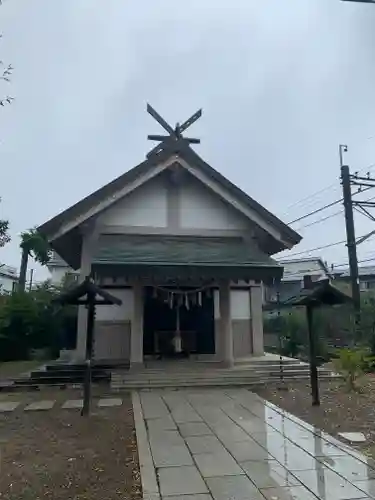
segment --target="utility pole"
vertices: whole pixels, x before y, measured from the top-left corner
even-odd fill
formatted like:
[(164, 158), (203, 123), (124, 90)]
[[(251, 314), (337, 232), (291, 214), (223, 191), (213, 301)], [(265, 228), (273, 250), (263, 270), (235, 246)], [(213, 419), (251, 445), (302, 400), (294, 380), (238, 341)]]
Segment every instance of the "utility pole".
[(31, 269), (30, 272), (30, 276), (29, 289), (29, 293), (32, 289), (33, 281), (34, 269)]
[(340, 161), (341, 177), (341, 181), (343, 193), (343, 197), (345, 217), (346, 230), (348, 254), (353, 302), (354, 303), (356, 327), (358, 330), (360, 318), (360, 294), (359, 285), (358, 264), (356, 243), (353, 210), (353, 204), (351, 188), (351, 179), (348, 165), (345, 165), (343, 159), (343, 153), (347, 152), (348, 149), (346, 145), (340, 145), (339, 148)]

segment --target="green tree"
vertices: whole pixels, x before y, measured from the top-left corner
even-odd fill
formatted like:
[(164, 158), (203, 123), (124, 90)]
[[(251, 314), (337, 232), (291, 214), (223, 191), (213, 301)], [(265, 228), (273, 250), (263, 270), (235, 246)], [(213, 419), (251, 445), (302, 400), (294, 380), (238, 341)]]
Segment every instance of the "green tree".
[(60, 293), (60, 288), (52, 286), (48, 280), (28, 293), (17, 291), (11, 294), (0, 295), (0, 361), (21, 360), (29, 359), (32, 355), (34, 350), (43, 350), (48, 351), (50, 359), (56, 356), (61, 347), (67, 347), (63, 342), (70, 337), (70, 344), (74, 344), (77, 308), (73, 306), (62, 306), (55, 303), (53, 299)]
[(28, 260), (30, 256), (37, 262), (45, 266), (49, 261), (51, 257), (51, 249), (47, 240), (36, 228), (34, 228), (21, 233), (21, 241), (20, 245), (21, 251), (21, 258), (20, 273), (18, 285), (19, 291), (24, 291), (25, 289)]
[[(9, 221), (0, 219), (0, 248), (10, 241), (9, 230)], [(12, 74), (13, 68), (10, 64), (5, 64), (0, 56), (0, 81), (3, 82), (9, 83), (11, 74)], [(9, 96), (2, 98), (0, 96), (0, 106), (5, 106), (6, 104), (10, 104), (13, 98)], [(2, 4), (2, 0), (0, 0), (0, 5)], [(2, 36), (0, 33), (0, 40)], [(1, 197), (0, 200), (1, 203)]]
[[(9, 230), (9, 221), (0, 219), (0, 248), (10, 241)], [(1, 199), (0, 197), (0, 201), (1, 203)]]
[[(0, 81), (3, 82), (9, 83), (10, 82), (10, 78), (13, 71), (13, 68), (11, 64), (7, 64), (3, 61), (1, 57), (0, 58)], [(5, 97), (1, 98), (0, 99), (0, 106), (4, 106), (11, 103), (13, 99), (11, 96), (7, 95)], [(0, 7), (2, 3), (2, 0), (0, 0)], [(1, 40), (2, 36), (0, 33), (0, 38)]]

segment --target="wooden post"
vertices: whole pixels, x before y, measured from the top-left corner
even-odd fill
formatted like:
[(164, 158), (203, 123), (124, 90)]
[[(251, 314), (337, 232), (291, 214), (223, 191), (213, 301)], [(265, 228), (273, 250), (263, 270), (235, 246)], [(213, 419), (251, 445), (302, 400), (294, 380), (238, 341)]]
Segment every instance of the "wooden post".
[(88, 292), (87, 297), (88, 304), (87, 323), (86, 346), (85, 366), (84, 389), (83, 407), (81, 414), (83, 416), (88, 416), (90, 412), (91, 392), (92, 366), (92, 361), (93, 339), (94, 331), (95, 309), (95, 302), (94, 304), (95, 296)]
[(307, 320), (309, 343), (309, 350), (310, 372), (310, 381), (311, 385), (312, 405), (314, 406), (320, 406), (318, 374), (316, 355), (316, 351), (315, 338), (313, 330), (313, 309), (310, 305), (306, 307)]

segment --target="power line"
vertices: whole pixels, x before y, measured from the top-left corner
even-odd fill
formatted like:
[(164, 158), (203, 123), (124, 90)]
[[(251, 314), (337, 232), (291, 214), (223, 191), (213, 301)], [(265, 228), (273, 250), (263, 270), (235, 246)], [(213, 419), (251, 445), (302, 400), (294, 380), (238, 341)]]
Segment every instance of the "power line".
[(288, 224), (292, 224), (300, 221), (306, 218), (316, 214), (341, 202), (342, 200), (343, 202), (343, 198), (341, 198), (337, 200), (322, 207), (300, 217), (292, 221), (288, 222)]
[(315, 221), (311, 223), (305, 225), (295, 229), (297, 230), (295, 231), (299, 231), (306, 228), (314, 225), (325, 221), (331, 218), (343, 213), (343, 210), (339, 210), (341, 211), (334, 212), (334, 213), (322, 218)]
[[(339, 203), (344, 200), (341, 197), (340, 199), (325, 205), (324, 206), (319, 208), (300, 217), (299, 218), (292, 221), (288, 222), (288, 224), (292, 224), (316, 214)], [(353, 192), (353, 196), (357, 194), (361, 194), (375, 187), (375, 185), (371, 186), (367, 186), (364, 190), (359, 188), (354, 194)], [(373, 197), (366, 201), (369, 201), (375, 198), (375, 197)]]
[(338, 185), (335, 183), (331, 184), (331, 185), (321, 189), (318, 191), (314, 193), (303, 198), (287, 207), (287, 210), (296, 206), (303, 202), (308, 201), (313, 198), (322, 193)]
[[(286, 212), (298, 205), (302, 204), (307, 201), (308, 201), (325, 192), (331, 189), (340, 186), (336, 183), (333, 183), (328, 186), (321, 189), (297, 201), (293, 203), (287, 207)], [(365, 172), (363, 171), (369, 172), (375, 168), (375, 163), (373, 163), (359, 170), (358, 173)]]
[[(348, 261), (347, 263), (333, 264), (333, 270), (337, 267), (344, 267), (349, 266), (349, 265)], [(375, 261), (375, 257), (372, 258), (364, 259), (358, 261), (358, 263), (364, 263), (368, 262)]]
[[(346, 239), (343, 240), (325, 245), (317, 247), (307, 250), (291, 254), (286, 257), (292, 257), (315, 251), (324, 249), (339, 245), (345, 243), (346, 243)], [(283, 260), (287, 260), (285, 259), (283, 258)]]
[[(317, 247), (302, 251), (287, 255), (285, 258), (283, 256), (282, 260), (286, 261), (290, 258), (288, 257), (293, 257), (307, 253), (311, 253), (311, 252), (328, 248), (339, 245), (345, 243), (346, 243), (346, 239), (343, 240), (339, 241)], [(363, 238), (363, 237), (368, 235), (368, 233), (367, 233), (357, 238), (359, 239)]]

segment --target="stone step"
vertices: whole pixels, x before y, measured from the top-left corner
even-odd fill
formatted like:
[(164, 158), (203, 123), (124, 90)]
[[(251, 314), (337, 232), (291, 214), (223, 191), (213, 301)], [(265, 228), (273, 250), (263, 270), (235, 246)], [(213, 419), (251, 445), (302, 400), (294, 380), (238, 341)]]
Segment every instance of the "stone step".
[[(182, 374), (184, 375), (192, 373), (227, 373), (229, 369), (216, 367), (215, 368), (211, 367), (212, 368), (198, 369), (185, 369), (181, 370), (173, 369), (175, 370), (170, 369), (168, 370), (147, 368), (145, 369), (138, 369), (130, 370), (130, 373), (141, 373), (145, 372), (155, 374), (170, 374), (168, 375)], [(240, 367), (234, 366), (231, 371), (237, 373), (245, 373), (249, 372), (258, 373), (266, 373), (272, 371), (280, 371), (280, 365), (275, 365), (268, 367), (248, 367), (242, 366)], [(309, 365), (294, 365), (284, 366), (283, 364), (282, 368), (284, 372), (293, 371), (309, 371)]]
[[(265, 366), (277, 364), (280, 364), (280, 360), (275, 358), (276, 359), (267, 360), (269, 359), (261, 360), (251, 360), (251, 358), (241, 359), (241, 358), (235, 360), (235, 365), (238, 366), (244, 365), (253, 366)], [(305, 363), (297, 359), (282, 359), (282, 364), (286, 366), (288, 365), (301, 364), (305, 364)]]
[[(280, 376), (280, 370), (274, 370), (270, 371), (266, 370), (235, 370), (228, 370), (184, 372), (167, 373), (160, 371), (156, 372), (147, 370), (143, 371), (131, 371), (124, 373), (112, 372), (112, 380), (119, 378), (125, 380), (150, 380), (154, 379), (167, 380), (171, 378), (175, 380), (193, 379), (212, 378), (228, 378), (228, 379), (241, 377), (246, 378), (253, 378), (258, 379), (270, 376)], [(297, 377), (302, 376), (308, 376), (309, 372), (309, 366), (305, 369), (283, 371), (284, 375)], [(331, 372), (327, 370), (319, 370), (319, 375), (323, 375), (332, 376)]]
[[(124, 378), (116, 376), (112, 378), (111, 387), (114, 389), (122, 388), (155, 387), (179, 387), (200, 386), (205, 385), (209, 386), (232, 385), (263, 385), (267, 383), (274, 383), (278, 381), (280, 377), (272, 376), (256, 377), (252, 376), (246, 377), (241, 376), (239, 377), (233, 376), (229, 377), (225, 376), (188, 377), (180, 378), (161, 377), (153, 378)], [(309, 380), (309, 373), (296, 375), (284, 375), (284, 381), (305, 380)], [(320, 380), (329, 380), (333, 378), (330, 374), (319, 374)]]
[[(235, 378), (237, 379), (215, 379), (187, 380), (180, 381), (172, 380), (160, 380), (138, 381), (130, 381), (117, 383), (114, 381), (111, 385), (112, 390), (124, 390), (143, 389), (162, 388), (166, 387), (170, 388), (193, 387), (209, 387), (232, 386), (263, 386), (267, 384), (274, 384), (280, 382), (275, 378), (253, 379)], [(296, 379), (285, 377), (283, 381), (288, 382), (295, 380)], [(330, 379), (330, 377), (321, 377), (321, 379)], [(308, 380), (308, 377), (303, 377), (302, 380)], [(301, 380), (300, 376), (297, 380)]]
[[(212, 378), (213, 379), (224, 379), (242, 378), (259, 379), (271, 376), (280, 375), (280, 372), (262, 373), (255, 373), (251, 372), (247, 373), (239, 373), (232, 372), (227, 374), (223, 373), (219, 374), (211, 373), (201, 374), (203, 373), (193, 373), (186, 375), (177, 374), (172, 377), (162, 374), (154, 375), (146, 373), (138, 374), (129, 372), (129, 374), (112, 374), (111, 380), (172, 380), (184, 380), (186, 379), (191, 380)], [(309, 377), (309, 371), (305, 371), (303, 372), (287, 372), (283, 374), (286, 376), (296, 378), (300, 376)], [(325, 371), (319, 372), (319, 376), (332, 376), (332, 372)]]

